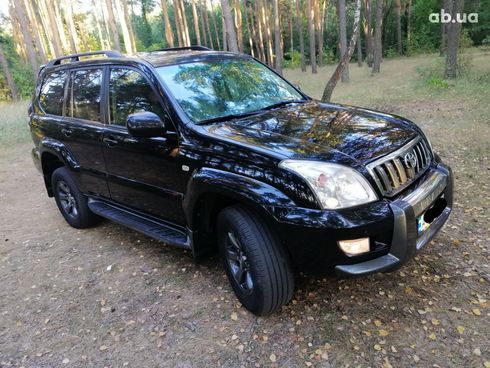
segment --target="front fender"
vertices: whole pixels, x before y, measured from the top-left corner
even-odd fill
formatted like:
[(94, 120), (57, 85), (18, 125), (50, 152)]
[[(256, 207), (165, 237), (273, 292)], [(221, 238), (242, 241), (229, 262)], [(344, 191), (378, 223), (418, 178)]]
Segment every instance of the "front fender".
[(192, 227), (194, 209), (201, 196), (207, 194), (215, 194), (227, 196), (243, 203), (247, 203), (254, 207), (259, 207), (263, 209), (273, 216), (273, 213), (269, 210), (273, 207), (292, 207), (296, 205), (291, 199), (278, 189), (270, 185), (248, 177), (233, 173), (216, 169), (208, 168), (201, 168), (193, 173), (187, 185), (187, 189), (183, 204), (184, 210), (188, 224)]

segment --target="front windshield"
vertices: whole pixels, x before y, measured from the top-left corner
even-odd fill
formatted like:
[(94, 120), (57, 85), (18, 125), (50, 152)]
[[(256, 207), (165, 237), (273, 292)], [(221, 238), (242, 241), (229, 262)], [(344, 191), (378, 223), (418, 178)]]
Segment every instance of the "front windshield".
[(303, 96), (299, 93), (289, 84), (266, 67), (253, 59), (241, 59), (236, 58), (216, 61), (206, 61), (166, 66), (157, 68), (158, 73), (163, 79), (169, 90), (189, 117), (196, 123), (250, 113), (282, 102), (302, 100)]

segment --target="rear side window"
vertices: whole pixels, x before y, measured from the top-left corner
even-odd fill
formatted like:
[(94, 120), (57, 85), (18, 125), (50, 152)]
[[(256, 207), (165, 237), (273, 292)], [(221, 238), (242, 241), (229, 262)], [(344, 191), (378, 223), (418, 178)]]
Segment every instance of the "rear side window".
[(71, 83), (71, 94), (68, 102), (67, 103), (67, 115), (76, 118), (87, 120), (100, 122), (100, 111), (101, 89), (103, 70), (101, 69), (88, 69), (86, 70), (77, 70), (72, 72)]
[(111, 69), (109, 85), (110, 119), (112, 124), (123, 126), (126, 124), (127, 116), (133, 113), (143, 111), (153, 112), (163, 119), (164, 113), (157, 94), (153, 90), (144, 76), (135, 70), (120, 68)]
[(50, 74), (46, 77), (42, 86), (39, 99), (41, 107), (45, 113), (62, 116), (63, 101), (64, 97), (65, 83), (68, 73), (65, 71), (61, 71), (59, 72), (55, 72)]

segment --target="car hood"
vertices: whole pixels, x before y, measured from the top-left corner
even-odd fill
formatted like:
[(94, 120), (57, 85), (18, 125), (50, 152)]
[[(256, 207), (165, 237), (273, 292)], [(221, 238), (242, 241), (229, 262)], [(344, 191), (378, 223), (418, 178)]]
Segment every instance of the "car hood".
[(202, 126), (210, 134), (263, 150), (267, 150), (287, 158), (311, 159), (316, 160), (331, 159), (332, 155), (340, 157), (347, 156), (351, 159), (364, 163), (398, 149), (420, 133), (419, 129), (412, 123), (400, 117), (366, 109), (332, 104), (327, 104), (314, 101), (294, 104), (248, 117)]

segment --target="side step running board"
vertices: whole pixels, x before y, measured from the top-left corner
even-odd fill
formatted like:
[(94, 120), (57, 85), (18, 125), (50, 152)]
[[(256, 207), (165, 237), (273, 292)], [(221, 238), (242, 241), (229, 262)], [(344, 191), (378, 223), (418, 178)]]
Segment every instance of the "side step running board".
[(191, 244), (188, 235), (183, 231), (175, 228), (157, 220), (151, 219), (130, 211), (103, 201), (93, 199), (89, 199), (88, 206), (93, 213), (142, 233), (164, 243), (186, 249), (191, 249)]

